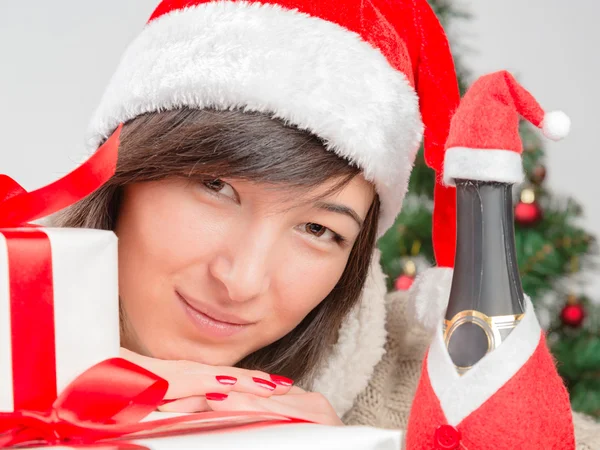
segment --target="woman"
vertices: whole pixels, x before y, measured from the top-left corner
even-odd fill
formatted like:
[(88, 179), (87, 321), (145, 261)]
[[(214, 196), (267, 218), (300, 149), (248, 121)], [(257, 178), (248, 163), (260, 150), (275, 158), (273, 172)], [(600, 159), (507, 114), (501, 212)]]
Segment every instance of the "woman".
[[(283, 0), (275, 2), (226, 2), (166, 0), (159, 5), (141, 34), (126, 52), (104, 96), (90, 127), (90, 149), (95, 149), (124, 121), (117, 174), (101, 189), (60, 216), (60, 226), (112, 229), (119, 238), (123, 356), (166, 378), (170, 384), (164, 411), (241, 410), (271, 411), (333, 425), (352, 424), (405, 428), (429, 335), (408, 316), (403, 293), (386, 296), (384, 277), (379, 266), (374, 242), (393, 224), (405, 194), (410, 170), (425, 127), (425, 145), (428, 156), (441, 153), (452, 113), (458, 102), (455, 73), (443, 30), (425, 0), (388, 2)], [(439, 171), (442, 159), (431, 157), (428, 162)]]

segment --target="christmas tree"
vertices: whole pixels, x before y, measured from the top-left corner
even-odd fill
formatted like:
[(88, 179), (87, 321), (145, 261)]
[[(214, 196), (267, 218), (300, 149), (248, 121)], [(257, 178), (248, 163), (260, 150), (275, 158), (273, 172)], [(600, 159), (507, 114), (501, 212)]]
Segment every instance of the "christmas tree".
[[(544, 186), (545, 174), (543, 143), (537, 131), (524, 121), (520, 129), (524, 147), (523, 162), (527, 182), (515, 187), (515, 233), (518, 263), (524, 290), (532, 299), (541, 323), (547, 331), (548, 342), (557, 362), (558, 369), (570, 393), (573, 409), (600, 418), (600, 308), (579, 292), (572, 291), (572, 282), (568, 282), (590, 262), (588, 257), (596, 252), (595, 239), (576, 224), (583, 210), (573, 199), (558, 197)], [(378, 243), (382, 253), (382, 265), (388, 277), (388, 289), (393, 290), (407, 290), (418, 273), (434, 263), (431, 233), (433, 198), (434, 172), (424, 163), (422, 148), (416, 160), (403, 210), (388, 233)], [(468, 13), (456, 9), (449, 0), (429, 0), (445, 29), (455, 20), (468, 20)], [(464, 68), (460, 55), (454, 54), (460, 90), (464, 94), (470, 80), (469, 72)], [(454, 50), (459, 47), (452, 42)]]

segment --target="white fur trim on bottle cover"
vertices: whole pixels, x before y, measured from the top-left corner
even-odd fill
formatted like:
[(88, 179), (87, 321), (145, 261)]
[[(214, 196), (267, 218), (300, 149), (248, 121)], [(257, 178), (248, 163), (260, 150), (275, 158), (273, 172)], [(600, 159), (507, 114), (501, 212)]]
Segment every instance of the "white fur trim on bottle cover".
[(515, 151), (499, 149), (476, 149), (461, 147), (454, 147), (448, 149), (445, 154), (443, 176), (444, 182), (448, 185), (454, 185), (454, 179), (463, 179), (483, 181), (493, 181), (507, 183), (520, 183), (524, 178), (521, 155)]
[(274, 117), (320, 136), (330, 149), (362, 169), (366, 179), (375, 183), (382, 202), (379, 237), (391, 226), (401, 207), (413, 161), (421, 140), (423, 129), (417, 95), (404, 74), (392, 67), (381, 53), (357, 34), (333, 23), (275, 5), (245, 2), (218, 1), (174, 11), (150, 22), (126, 51), (90, 124), (87, 143), (92, 151), (120, 124), (144, 113), (173, 109), (184, 106), (195, 108), (236, 109), (269, 113)]
[(531, 300), (526, 296), (526, 311), (522, 320), (501, 344), (500, 346), (486, 355), (463, 375), (459, 375), (449, 355), (443, 339), (442, 327), (438, 326), (436, 334), (430, 346), (427, 359), (427, 370), (433, 390), (440, 402), (441, 407), (449, 423), (455, 426), (481, 406), (512, 378), (529, 359), (540, 343), (541, 335), (541, 328), (537, 319)]
[(409, 301), (407, 305), (407, 313), (426, 329), (432, 331), (436, 329), (442, 321), (446, 311), (449, 299), (453, 275), (453, 269), (445, 267), (433, 267), (427, 269), (418, 275), (409, 292)]
[(357, 395), (361, 393), (367, 386), (375, 368), (383, 356), (387, 335), (385, 327), (386, 312), (384, 300), (387, 292), (385, 277), (379, 263), (380, 253), (377, 249), (374, 253), (369, 273), (359, 302), (345, 320), (340, 329), (338, 341), (326, 362), (317, 372), (314, 383), (311, 387), (314, 391), (321, 393), (328, 399), (340, 417), (351, 408)]

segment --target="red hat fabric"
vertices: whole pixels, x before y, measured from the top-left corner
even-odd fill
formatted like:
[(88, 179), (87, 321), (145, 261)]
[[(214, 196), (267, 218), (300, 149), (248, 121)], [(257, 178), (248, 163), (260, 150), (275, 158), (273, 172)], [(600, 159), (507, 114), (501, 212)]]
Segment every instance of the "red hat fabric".
[(426, 0), (371, 1), (353, 0), (262, 0), (244, 1), (164, 0), (157, 7), (144, 29), (125, 53), (92, 121), (88, 137), (90, 149), (95, 149), (117, 125), (144, 113), (180, 107), (230, 109), (265, 112), (322, 138), (329, 149), (362, 168), (366, 179), (375, 183), (382, 205), (379, 232), (380, 237), (392, 224), (401, 207), (414, 159), (424, 133), (427, 161), (433, 167), (441, 171), (443, 152), (451, 117), (459, 101), (458, 87), (453, 63), (445, 33)]
[(451, 128), (446, 146), (444, 169), (444, 179), (447, 184), (453, 184), (455, 179), (462, 179), (516, 183), (522, 181), (523, 177), (521, 154), (523, 149), (519, 131), (519, 115), (537, 127), (541, 128), (546, 136), (555, 140), (561, 139), (568, 134), (570, 125), (568, 117), (562, 112), (545, 113), (533, 96), (519, 84), (511, 74), (505, 71), (499, 71), (482, 77), (475, 82), (464, 97), (452, 121)]

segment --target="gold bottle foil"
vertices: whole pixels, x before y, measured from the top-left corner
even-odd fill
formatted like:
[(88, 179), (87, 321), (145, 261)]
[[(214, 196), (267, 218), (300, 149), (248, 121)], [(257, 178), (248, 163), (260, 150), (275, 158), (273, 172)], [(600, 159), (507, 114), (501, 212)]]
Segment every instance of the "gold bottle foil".
[[(507, 337), (523, 318), (524, 314), (496, 316), (488, 316), (476, 310), (466, 310), (458, 313), (450, 320), (444, 320), (443, 327), (443, 336), (446, 347), (449, 347), (452, 336), (455, 331), (463, 325), (469, 323), (480, 327), (486, 336), (488, 345), (486, 354), (497, 348)], [(457, 372), (462, 375), (472, 367), (464, 367), (456, 366)]]

